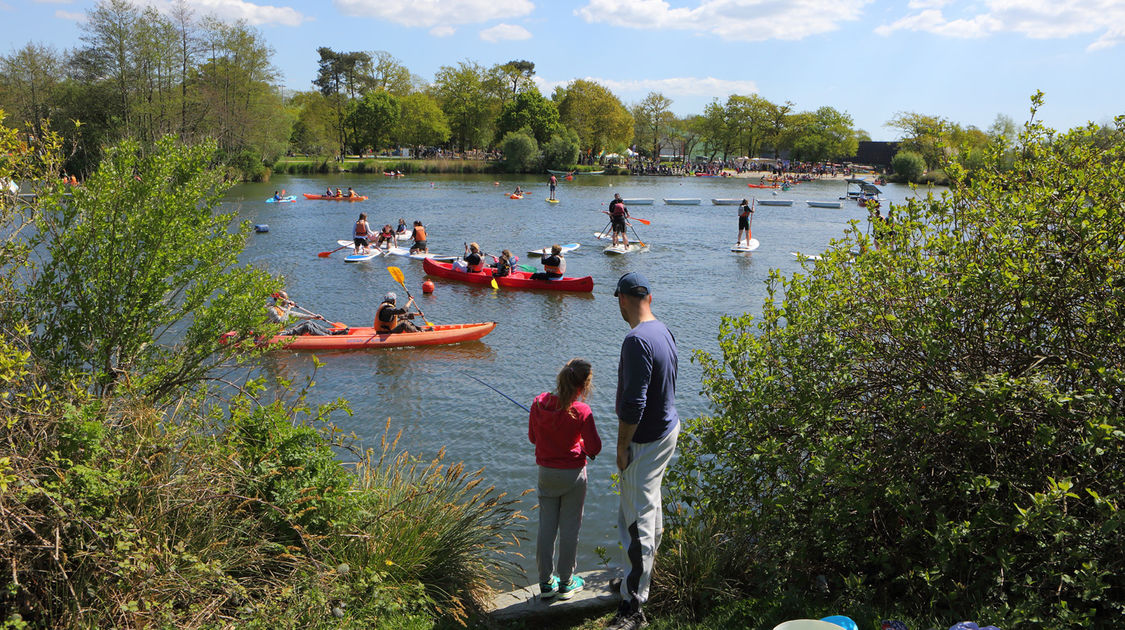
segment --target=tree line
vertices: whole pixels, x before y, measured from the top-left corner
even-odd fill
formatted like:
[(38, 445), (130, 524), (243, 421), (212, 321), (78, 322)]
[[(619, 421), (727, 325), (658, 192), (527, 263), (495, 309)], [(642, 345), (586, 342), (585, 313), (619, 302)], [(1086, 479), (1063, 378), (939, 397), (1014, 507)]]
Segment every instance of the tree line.
[[(227, 22), (196, 14), (186, 0), (175, 0), (165, 14), (129, 0), (103, 0), (87, 13), (80, 45), (65, 52), (33, 43), (0, 58), (0, 107), (9, 113), (8, 124), (41, 138), (48, 124), (64, 138), (70, 150), (66, 166), (72, 172), (90, 172), (101, 157), (101, 148), (127, 138), (149, 144), (169, 133), (190, 144), (214, 137), (222, 162), (253, 178), (284, 154), (339, 156), (406, 146), (417, 150), (503, 150), (509, 169), (562, 168), (629, 149), (654, 162), (669, 154), (683, 161), (699, 155), (715, 161), (744, 156), (784, 156), (803, 161), (840, 161), (855, 155), (859, 141), (871, 138), (848, 113), (827, 105), (803, 112), (791, 102), (776, 103), (755, 94), (713, 99), (700, 114), (676, 116), (671, 99), (657, 91), (629, 106), (603, 84), (578, 78), (544, 96), (535, 83), (535, 63), (517, 59), (487, 67), (470, 59), (441, 67), (428, 82), (387, 51), (341, 51), (319, 47), (318, 71), (311, 89), (290, 93), (280, 87), (280, 72), (270, 62), (273, 51), (258, 31), (244, 22)], [(887, 124), (903, 132), (905, 148), (923, 157), (924, 167), (937, 165), (936, 139), (950, 128), (941, 117), (902, 112)], [(959, 138), (978, 146), (1012, 130), (1011, 120), (998, 120), (999, 129), (955, 128)]]

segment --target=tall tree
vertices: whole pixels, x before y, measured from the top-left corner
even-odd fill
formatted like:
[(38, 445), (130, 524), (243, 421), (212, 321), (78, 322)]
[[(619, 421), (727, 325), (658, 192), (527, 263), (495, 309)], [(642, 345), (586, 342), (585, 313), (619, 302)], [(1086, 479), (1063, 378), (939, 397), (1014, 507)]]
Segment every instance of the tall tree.
[(364, 92), (373, 89), (380, 89), (385, 90), (400, 98), (412, 92), (418, 80), (400, 61), (388, 52), (380, 50), (368, 53), (370, 61), (370, 75), (364, 86)]
[(634, 133), (632, 116), (619, 99), (607, 88), (593, 81), (581, 79), (572, 82), (563, 89), (556, 92), (561, 123), (578, 132), (582, 150), (592, 156), (608, 149), (623, 149), (629, 145)]
[(348, 53), (338, 52), (326, 47), (320, 47), (316, 50), (320, 56), (317, 77), (313, 82), (333, 104), (337, 115), (337, 137), (341, 154), (345, 153), (348, 142), (348, 130), (346, 125), (347, 105), (349, 97), (354, 97), (360, 87), (362, 74), (356, 66), (371, 62), (370, 56), (365, 53)]
[(937, 116), (922, 114), (914, 112), (898, 112), (885, 126), (899, 130), (902, 134), (898, 146), (902, 150), (911, 150), (923, 156), (928, 167), (932, 168), (939, 165), (944, 156), (943, 148), (950, 123), (947, 119)]
[(496, 135), (501, 138), (508, 133), (518, 131), (525, 128), (529, 129), (539, 145), (543, 145), (559, 131), (559, 112), (554, 102), (542, 96), (536, 88), (532, 87), (518, 94), (511, 100), (504, 104), (496, 123)]
[(503, 76), (506, 96), (504, 97), (505, 103), (509, 99), (513, 98), (519, 93), (534, 87), (533, 79), (535, 72), (535, 63), (524, 60), (512, 60), (497, 67), (499, 74)]
[(52, 116), (55, 95), (62, 72), (63, 65), (60, 56), (53, 48), (30, 43), (21, 49), (0, 58), (0, 103), (11, 115), (8, 124), (17, 127), (28, 124), (36, 135), (41, 137), (45, 131), (43, 123)]
[(450, 127), (444, 113), (435, 99), (426, 93), (416, 92), (401, 97), (402, 111), (395, 140), (400, 144), (415, 147), (441, 145), (448, 141), (451, 135)]
[(493, 136), (492, 123), (499, 111), (500, 103), (495, 90), (495, 83), (487, 70), (475, 62), (465, 60), (454, 66), (442, 66), (436, 74), (433, 86), (433, 93), (448, 118), (454, 142), (463, 149), (484, 146)]
[(662, 144), (668, 138), (670, 128), (675, 119), (674, 115), (670, 110), (672, 100), (657, 92), (650, 92), (645, 98), (631, 109), (635, 127), (634, 137), (647, 144), (646, 149), (651, 149), (651, 156), (653, 160), (659, 160)]
[(377, 150), (387, 146), (391, 141), (398, 126), (401, 113), (401, 106), (397, 98), (385, 90), (371, 90), (350, 105), (349, 124), (355, 131), (353, 138), (353, 149), (360, 151), (367, 147)]
[(134, 90), (135, 62), (134, 36), (140, 16), (139, 10), (128, 0), (102, 0), (88, 15), (81, 28), (83, 32), (81, 39), (86, 45), (86, 54), (99, 70), (100, 75), (115, 86), (118, 109), (117, 114), (121, 121), (121, 135), (128, 136), (133, 133), (131, 108)]

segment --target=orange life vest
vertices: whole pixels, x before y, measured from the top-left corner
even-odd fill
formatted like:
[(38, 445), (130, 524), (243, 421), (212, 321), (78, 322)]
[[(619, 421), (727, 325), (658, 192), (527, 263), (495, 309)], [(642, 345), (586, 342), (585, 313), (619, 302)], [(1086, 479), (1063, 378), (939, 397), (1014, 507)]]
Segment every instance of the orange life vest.
[(543, 264), (545, 272), (554, 276), (561, 276), (562, 274), (560, 265), (556, 264), (552, 265), (545, 262), (551, 258), (544, 258), (544, 262)]
[(413, 230), (412, 239), (417, 242), (426, 241), (426, 234), (425, 230), (423, 226), (415, 226)]
[(383, 322), (380, 316), (383, 311), (383, 309), (388, 307), (394, 309), (394, 305), (388, 302), (383, 302), (377, 309), (374, 325), (378, 332), (389, 333), (399, 324), (399, 319), (397, 315), (392, 314), (390, 322)]
[(368, 236), (369, 232), (368, 226), (366, 221), (357, 221), (355, 225), (354, 236), (358, 238), (364, 238)]

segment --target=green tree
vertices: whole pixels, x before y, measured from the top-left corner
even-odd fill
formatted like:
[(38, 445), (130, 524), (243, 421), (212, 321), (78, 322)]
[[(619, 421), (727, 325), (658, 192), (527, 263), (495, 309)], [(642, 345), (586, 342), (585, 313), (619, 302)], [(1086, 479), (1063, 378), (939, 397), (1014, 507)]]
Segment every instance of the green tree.
[(652, 159), (659, 160), (663, 143), (669, 139), (670, 129), (676, 118), (670, 109), (672, 100), (657, 92), (650, 92), (642, 101), (634, 106), (631, 110), (635, 126), (634, 137), (640, 140)]
[(536, 88), (532, 87), (517, 94), (503, 106), (495, 125), (497, 134), (502, 137), (508, 133), (528, 128), (538, 143), (545, 143), (560, 130), (558, 109), (554, 102), (543, 97)]
[(701, 141), (705, 144), (706, 150), (710, 152), (709, 159), (714, 159), (717, 154), (728, 155), (733, 151), (736, 140), (736, 134), (731, 128), (731, 124), (728, 118), (728, 111), (716, 98), (705, 107), (703, 115), (699, 119), (697, 127), (699, 131)]
[(572, 82), (557, 92), (554, 99), (558, 105), (560, 121), (578, 134), (582, 150), (588, 154), (595, 155), (607, 149), (624, 148), (628, 146), (633, 136), (633, 121), (631, 115), (615, 94), (596, 82), (580, 79)]
[(790, 116), (791, 149), (795, 158), (806, 161), (817, 162), (847, 158), (855, 155), (858, 145), (850, 116), (831, 107), (825, 106), (814, 111)]
[(697, 115), (680, 118), (675, 118), (669, 126), (669, 140), (676, 148), (683, 160), (689, 160), (691, 155), (700, 142), (702, 134), (701, 130), (704, 117)]
[(948, 155), (944, 151), (948, 146), (947, 141), (950, 122), (941, 117), (910, 112), (899, 112), (891, 120), (886, 123), (887, 127), (899, 130), (902, 135), (899, 141), (899, 148), (912, 151), (922, 155), (928, 168), (937, 168)]
[(353, 138), (353, 149), (359, 151), (366, 147), (377, 150), (386, 146), (390, 143), (399, 124), (402, 110), (399, 100), (387, 91), (381, 90), (367, 92), (363, 97), (351, 105), (347, 123), (355, 130)]
[(448, 141), (451, 136), (450, 126), (440, 106), (434, 98), (425, 93), (415, 92), (402, 97), (400, 101), (402, 106), (396, 140), (399, 144), (413, 147), (441, 145)]
[(332, 102), (319, 91), (297, 92), (289, 101), (288, 107), (295, 121), (290, 135), (290, 147), (297, 152), (313, 155), (326, 155), (334, 151), (337, 142), (334, 107)]
[(496, 67), (496, 71), (503, 78), (506, 95), (504, 99), (505, 104), (510, 99), (525, 91), (535, 89), (533, 79), (535, 72), (535, 63), (524, 60), (513, 60)]
[(85, 186), (73, 189), (73, 197), (64, 198), (61, 186), (43, 189), (30, 245), (45, 252), (37, 273), (23, 293), (24, 317), (35, 332), (29, 344), (50, 375), (57, 377), (87, 375), (91, 391), (101, 395), (121, 386), (158, 402), (216, 375), (237, 348), (221, 342), (226, 331), (262, 331), (264, 300), (278, 283), (262, 272), (242, 266), (237, 258), (249, 233), (249, 223), (229, 232), (235, 214), (215, 213), (225, 189), (221, 173), (211, 168), (217, 148), (213, 141), (200, 146), (182, 146), (166, 136), (150, 151), (128, 140), (112, 148)]
[(907, 150), (901, 150), (894, 155), (891, 161), (891, 166), (895, 173), (900, 176), (907, 182), (918, 182), (925, 171), (925, 162), (921, 155), (915, 152)]
[(341, 154), (346, 151), (346, 147), (349, 143), (348, 128), (346, 123), (347, 107), (350, 98), (354, 98), (362, 88), (361, 84), (364, 74), (360, 72), (358, 67), (370, 63), (371, 57), (365, 53), (352, 52), (348, 53), (338, 52), (326, 47), (321, 47), (317, 49), (319, 57), (317, 78), (313, 82), (333, 104), (336, 114), (336, 128), (338, 145)]
[(462, 61), (456, 66), (442, 66), (436, 74), (432, 90), (448, 120), (454, 142), (463, 149), (484, 146), (492, 136), (492, 124), (499, 110), (500, 102), (496, 95), (495, 82), (486, 69), (474, 62)]
[(401, 99), (412, 92), (419, 81), (402, 62), (386, 51), (376, 51), (368, 53), (370, 60), (370, 77), (364, 82), (365, 92), (374, 89), (382, 89)]
[(527, 129), (507, 133), (499, 144), (504, 156), (504, 167), (510, 172), (525, 172), (535, 170), (538, 164), (539, 156), (538, 144)]
[(44, 133), (44, 122), (53, 117), (56, 95), (63, 67), (62, 59), (54, 49), (42, 45), (28, 44), (9, 55), (0, 57), (0, 106), (5, 107), (11, 117), (8, 124), (17, 127), (27, 124), (37, 137)]
[[(833, 610), (860, 600), (874, 610), (894, 610), (921, 618), (983, 618), (1002, 627), (1112, 627), (1125, 611), (1125, 540), (1118, 527), (1125, 490), (1125, 431), (1121, 403), (1125, 385), (1125, 264), (1125, 118), (1120, 118), (1108, 146), (1096, 143), (1094, 125), (1062, 135), (1029, 123), (1019, 143), (1016, 168), (1002, 168), (1002, 151), (995, 150), (970, 183), (955, 163), (945, 165), (956, 184), (947, 195), (897, 205), (877, 250), (857, 225), (805, 274), (771, 274), (762, 315), (724, 318), (720, 328), (721, 356), (699, 355), (714, 415), (689, 421), (671, 482), (695, 515), (690, 527), (715, 531), (716, 554), (740, 559), (720, 567), (725, 584), (740, 582), (744, 596), (769, 605), (764, 618), (782, 618), (794, 609)], [(664, 572), (681, 560), (662, 549)]]
[(550, 139), (543, 147), (543, 166), (548, 169), (557, 170), (567, 170), (576, 164), (580, 151), (580, 145), (577, 133), (570, 129), (562, 128), (559, 133)]

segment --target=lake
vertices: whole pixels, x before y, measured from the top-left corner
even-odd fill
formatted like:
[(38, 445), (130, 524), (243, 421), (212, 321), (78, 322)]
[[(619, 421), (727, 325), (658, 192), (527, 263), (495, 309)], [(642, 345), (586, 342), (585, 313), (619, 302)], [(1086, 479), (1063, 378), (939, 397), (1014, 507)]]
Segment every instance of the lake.
[[(284, 277), (289, 296), (304, 308), (352, 325), (369, 325), (384, 292), (393, 290), (406, 299), (386, 267), (398, 266), (429, 321), (436, 323), (498, 322), (497, 329), (481, 341), (445, 347), (324, 353), (310, 402), (348, 398), (354, 415), (336, 414), (334, 423), (376, 448), (388, 418), (392, 432), (402, 431), (401, 447), (424, 459), (445, 448), (448, 462), (462, 461), (470, 469), (484, 468), (487, 482), (515, 497), (536, 484), (534, 448), (527, 440), (527, 413), (468, 376), (473, 375), (526, 405), (541, 391), (553, 390), (556, 373), (570, 358), (583, 357), (593, 363), (595, 388), (589, 399), (606, 451), (589, 465), (589, 485), (577, 570), (596, 568), (595, 546), (606, 546), (616, 559), (616, 497), (611, 490), (617, 422), (613, 412), (619, 344), (628, 330), (612, 294), (617, 278), (629, 271), (643, 271), (653, 288), (653, 310), (677, 338), (680, 361), (676, 403), (682, 419), (709, 414), (708, 400), (701, 393), (701, 369), (691, 358), (696, 350), (717, 354), (719, 317), (760, 312), (771, 267), (792, 275), (802, 265), (790, 252), (820, 253), (855, 219), (866, 229), (866, 210), (850, 202), (841, 209), (808, 209), (804, 200), (836, 200), (847, 189), (844, 181), (804, 182), (787, 192), (747, 188), (745, 178), (579, 176), (559, 183), (558, 204), (547, 204), (546, 176), (343, 175), (277, 176), (268, 184), (244, 184), (231, 189), (225, 204), (253, 224), (269, 224), (269, 232), (252, 236), (243, 259)], [(567, 275), (594, 277), (593, 294), (498, 290), (434, 278), (435, 293), (422, 295), (422, 262), (394, 256), (357, 264), (344, 264), (345, 251), (320, 259), (316, 253), (336, 248), (336, 239), (349, 238), (358, 213), (366, 212), (373, 227), (420, 219), (426, 227), (431, 253), (460, 255), (466, 242), (477, 241), (485, 252), (497, 254), (506, 247), (530, 264), (527, 250), (576, 241), (582, 247), (567, 255)], [(652, 223), (634, 227), (651, 250), (619, 257), (605, 256), (593, 233), (607, 227), (606, 209), (615, 192), (627, 198), (655, 198), (655, 206), (630, 206), (630, 213)], [(749, 255), (729, 252), (737, 236), (737, 206), (713, 206), (710, 199), (754, 196), (796, 200), (792, 207), (757, 207), (751, 229), (761, 248)], [(279, 351), (266, 366), (301, 382), (314, 368), (310, 354)], [(301, 193), (321, 193), (329, 186), (370, 196), (365, 202), (308, 201)], [(523, 500), (529, 520), (524, 566), (534, 576), (535, 497), (533, 493)], [(912, 190), (893, 184), (882, 187), (887, 200), (902, 203)], [(297, 203), (267, 204), (265, 199), (281, 188), (298, 197)], [(702, 198), (700, 206), (663, 205), (662, 198)], [(528, 193), (522, 201), (507, 198), (518, 184)]]

